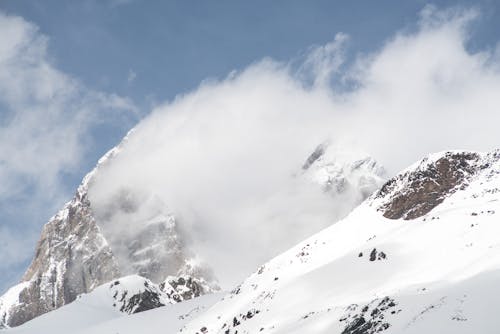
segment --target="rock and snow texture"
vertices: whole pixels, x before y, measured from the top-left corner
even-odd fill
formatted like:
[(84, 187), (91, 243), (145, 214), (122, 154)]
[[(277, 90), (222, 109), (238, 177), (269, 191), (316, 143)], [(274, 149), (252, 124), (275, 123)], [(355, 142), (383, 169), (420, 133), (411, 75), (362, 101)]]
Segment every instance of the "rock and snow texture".
[(466, 188), (471, 177), (485, 169), (490, 167), (489, 158), (482, 158), (479, 154), (471, 152), (448, 152), (444, 154), (436, 154), (422, 160), (385, 184), (376, 196), (374, 201), (386, 218), (397, 219), (401, 218), (409, 220), (419, 217), (429, 212), (455, 191)]
[(172, 304), (178, 303), (187, 300), (206, 294), (210, 294), (215, 292), (206, 282), (188, 277), (170, 277), (160, 284), (156, 284), (149, 280), (137, 275), (131, 275), (114, 280), (99, 287), (87, 295), (79, 295), (77, 298), (97, 299), (102, 298), (103, 304), (110, 304), (114, 308), (125, 314), (133, 314)]
[(180, 333), (331, 333), (354, 334), (393, 333), (498, 333), (497, 313), (500, 306), (500, 229), (497, 216), (500, 211), (500, 151), (481, 153), (456, 151), (434, 154), (412, 166), (388, 182), (346, 218), (301, 243), (262, 266), (221, 301), (182, 328)]

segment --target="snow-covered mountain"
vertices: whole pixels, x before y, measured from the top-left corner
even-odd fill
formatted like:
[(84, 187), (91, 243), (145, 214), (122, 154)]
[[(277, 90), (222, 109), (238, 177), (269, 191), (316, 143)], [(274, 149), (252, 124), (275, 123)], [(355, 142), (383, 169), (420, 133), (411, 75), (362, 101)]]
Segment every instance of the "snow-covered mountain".
[(455, 151), (430, 155), (393, 178), (345, 219), (313, 236), (262, 266), (252, 275), (219, 302), (181, 329), (181, 333), (331, 333), (354, 334), (393, 333), (498, 333), (496, 314), (500, 306), (500, 229), (497, 216), (500, 211), (500, 151), (485, 153)]
[[(138, 274), (159, 284), (168, 278), (172, 281), (188, 279), (200, 282), (204, 285), (196, 288), (202, 293), (219, 289), (209, 271), (194, 263), (192, 254), (185, 250), (177, 232), (176, 220), (159, 200), (155, 199), (143, 206), (147, 209), (140, 217), (141, 229), (134, 235), (114, 232), (111, 226), (107, 226), (105, 220), (95, 214), (88, 198), (88, 189), (102, 166), (110, 163), (126, 143), (126, 139), (100, 159), (95, 169), (84, 178), (73, 199), (69, 202), (44, 226), (38, 243), (33, 261), (22, 278), (22, 282), (8, 290), (0, 299), (0, 327), (14, 327), (45, 313), (72, 302), (81, 294), (89, 292), (103, 284), (126, 275)], [(107, 215), (116, 215), (123, 211), (131, 212), (135, 210), (128, 196), (123, 196), (107, 206)], [(115, 231), (127, 231), (126, 226)]]
[[(72, 302), (81, 294), (88, 293), (100, 286), (128, 275), (139, 275), (162, 287), (167, 281), (178, 290), (184, 287), (184, 292), (178, 291), (182, 298), (173, 300), (180, 301), (218, 290), (217, 277), (211, 268), (219, 261), (213, 258), (211, 263), (199, 262), (199, 257), (185, 243), (186, 234), (180, 233), (178, 220), (161, 198), (153, 193), (140, 193), (125, 187), (115, 186), (119, 191), (102, 203), (92, 204), (89, 198), (89, 188), (95, 183), (102, 169), (110, 166), (123, 150), (127, 150), (127, 141), (133, 130), (119, 145), (107, 153), (84, 179), (73, 198), (44, 226), (33, 260), (20, 283), (9, 290), (0, 299), (0, 327), (15, 327), (38, 316)], [(296, 176), (310, 180), (334, 202), (341, 202), (342, 206), (334, 207), (337, 216), (344, 216), (384, 182), (384, 169), (366, 154), (346, 154), (326, 144), (321, 144), (311, 155)], [(249, 263), (258, 263), (247, 254)]]
[(411, 166), (387, 182), (343, 220), (309, 238), (258, 268), (251, 276), (225, 296), (219, 293), (125, 317), (98, 315), (91, 313), (104, 306), (120, 313), (111, 303), (115, 302), (112, 281), (80, 299), (89, 301), (84, 311), (80, 300), (9, 331), (13, 333), (33, 334), (45, 330), (55, 333), (67, 331), (70, 325), (64, 318), (75, 319), (80, 334), (99, 334), (114, 331), (121, 333), (221, 333), (225, 334), (248, 333), (330, 333), (353, 334), (396, 333), (498, 333), (496, 313), (500, 306), (500, 237), (497, 215), (500, 210), (500, 150), (487, 153), (456, 151), (433, 154)]

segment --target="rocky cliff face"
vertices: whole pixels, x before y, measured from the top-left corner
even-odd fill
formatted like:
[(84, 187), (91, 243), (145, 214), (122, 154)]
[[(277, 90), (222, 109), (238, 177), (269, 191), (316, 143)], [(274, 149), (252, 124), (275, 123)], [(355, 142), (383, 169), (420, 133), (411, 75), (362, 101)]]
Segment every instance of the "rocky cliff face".
[(120, 272), (112, 252), (95, 221), (86, 194), (86, 183), (84, 182), (79, 188), (74, 198), (44, 226), (36, 251), (34, 259), (24, 275), (22, 281), (23, 288), (19, 293), (17, 302), (11, 308), (3, 297), (0, 302), (1, 318), (1, 324), (11, 326), (17, 326), (35, 317), (73, 301), (79, 294), (91, 291), (99, 285), (119, 276)]

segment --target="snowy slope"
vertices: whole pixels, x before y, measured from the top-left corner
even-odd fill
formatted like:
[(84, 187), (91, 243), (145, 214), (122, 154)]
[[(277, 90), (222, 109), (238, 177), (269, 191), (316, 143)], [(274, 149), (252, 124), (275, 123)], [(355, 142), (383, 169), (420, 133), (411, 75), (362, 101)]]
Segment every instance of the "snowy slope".
[[(499, 333), (495, 314), (500, 307), (500, 228), (497, 221), (500, 210), (500, 152), (474, 153), (457, 151), (434, 154), (407, 169), (390, 181), (378, 192), (352, 212), (347, 218), (301, 243), (261, 267), (230, 294), (184, 328), (182, 333), (340, 333), (344, 334), (397, 333)], [(398, 212), (398, 219), (390, 219), (383, 216), (391, 216)]]
[[(43, 315), (18, 327), (7, 330), (5, 333), (34, 334), (45, 333), (57, 334), (76, 333), (144, 333), (173, 332), (182, 326), (187, 321), (212, 304), (220, 298), (220, 293), (210, 294), (178, 303), (179, 298), (182, 298), (172, 286), (164, 287), (165, 291), (147, 279), (135, 275), (122, 278), (99, 287), (90, 293), (79, 296), (75, 302)], [(139, 307), (143, 306), (137, 297), (146, 294), (154, 294), (157, 302), (165, 306), (138, 313)], [(150, 295), (142, 301), (151, 301)]]

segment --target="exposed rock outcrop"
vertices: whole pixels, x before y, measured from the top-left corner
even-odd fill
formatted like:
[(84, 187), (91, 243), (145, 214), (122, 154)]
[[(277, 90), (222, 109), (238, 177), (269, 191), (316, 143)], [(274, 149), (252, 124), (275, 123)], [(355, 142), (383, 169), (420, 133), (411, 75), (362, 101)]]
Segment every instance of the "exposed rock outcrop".
[(379, 211), (383, 212), (384, 217), (391, 219), (400, 219), (411, 220), (427, 214), (457, 190), (466, 188), (471, 178), (488, 166), (490, 160), (499, 159), (496, 151), (483, 156), (478, 153), (462, 151), (451, 151), (432, 155), (422, 160), (388, 181), (383, 186), (374, 196), (373, 200)]
[(131, 314), (137, 313), (163, 306), (176, 303), (194, 298), (206, 293), (211, 293), (215, 291), (204, 281), (190, 277), (169, 277), (172, 282), (180, 281), (185, 282), (189, 281), (193, 284), (187, 285), (175, 285), (170, 284), (166, 281), (158, 285), (143, 277), (136, 275), (131, 275), (110, 282), (106, 294), (112, 297), (113, 307), (124, 313)]

